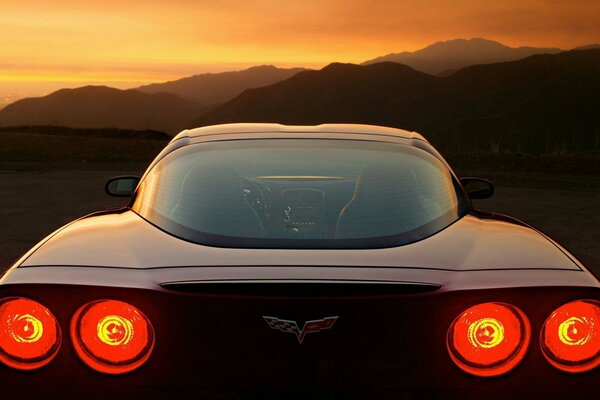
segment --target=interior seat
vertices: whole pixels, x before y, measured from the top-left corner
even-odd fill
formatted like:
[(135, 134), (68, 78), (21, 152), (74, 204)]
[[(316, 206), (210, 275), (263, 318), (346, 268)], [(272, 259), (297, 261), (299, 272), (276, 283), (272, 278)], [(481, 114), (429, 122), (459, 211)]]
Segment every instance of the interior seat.
[(260, 217), (255, 210), (248, 205), (243, 195), (242, 179), (233, 168), (220, 166), (216, 167), (197, 166), (185, 175), (180, 190), (179, 201), (173, 209), (171, 218), (177, 222), (198, 231), (225, 236), (259, 238), (265, 236), (265, 230)]
[(369, 165), (363, 169), (357, 181), (352, 199), (342, 210), (338, 218), (336, 229), (336, 238), (359, 238), (389, 236), (409, 231), (423, 225), (426, 216), (420, 201), (417, 179), (411, 170), (404, 170), (385, 165)]

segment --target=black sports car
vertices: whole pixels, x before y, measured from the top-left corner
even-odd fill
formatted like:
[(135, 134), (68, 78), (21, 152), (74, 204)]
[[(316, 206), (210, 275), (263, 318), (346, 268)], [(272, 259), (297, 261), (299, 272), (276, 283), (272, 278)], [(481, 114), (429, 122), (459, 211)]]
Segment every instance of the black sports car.
[(487, 198), (494, 192), (490, 182), (475, 178), (458, 179), (438, 152), (419, 134), (391, 128), (357, 125), (284, 126), (272, 124), (227, 124), (184, 131), (174, 138), (152, 163), (143, 177), (117, 177), (107, 183), (109, 194), (132, 197), (127, 208), (94, 213), (60, 228), (22, 257), (0, 280), (0, 391), (3, 399), (76, 398), (388, 398), (392, 399), (435, 398), (597, 398), (600, 384), (600, 282), (572, 255), (539, 231), (510, 217), (474, 211), (470, 198)]

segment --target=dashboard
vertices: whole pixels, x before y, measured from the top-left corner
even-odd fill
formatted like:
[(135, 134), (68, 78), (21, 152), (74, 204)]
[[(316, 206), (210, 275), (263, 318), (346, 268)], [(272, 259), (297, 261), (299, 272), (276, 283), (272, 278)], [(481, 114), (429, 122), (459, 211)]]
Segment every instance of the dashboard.
[(352, 198), (356, 182), (354, 178), (347, 178), (335, 176), (259, 176), (250, 178), (245, 178), (242, 185), (245, 201), (260, 217), (265, 228), (270, 236), (286, 238), (308, 238), (315, 239), (332, 237), (335, 233), (338, 217), (343, 208), (349, 203)]

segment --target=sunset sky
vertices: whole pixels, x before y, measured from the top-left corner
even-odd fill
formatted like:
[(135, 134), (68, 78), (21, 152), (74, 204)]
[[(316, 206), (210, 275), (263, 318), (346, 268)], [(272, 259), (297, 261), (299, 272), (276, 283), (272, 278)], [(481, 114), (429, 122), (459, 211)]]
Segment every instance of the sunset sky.
[(392, 0), (259, 0), (255, 1), (233, 0), (0, 0), (0, 107), (4, 98), (41, 95), (62, 87), (73, 87), (93, 83), (129, 88), (143, 83), (169, 80), (197, 73), (239, 69), (258, 64), (317, 67), (336, 61), (357, 63), (387, 53), (418, 49), (437, 41), (458, 38), (486, 37), (514, 47), (523, 45), (570, 48), (600, 41), (600, 0), (504, 0), (495, 2), (484, 0), (428, 0), (414, 1)]

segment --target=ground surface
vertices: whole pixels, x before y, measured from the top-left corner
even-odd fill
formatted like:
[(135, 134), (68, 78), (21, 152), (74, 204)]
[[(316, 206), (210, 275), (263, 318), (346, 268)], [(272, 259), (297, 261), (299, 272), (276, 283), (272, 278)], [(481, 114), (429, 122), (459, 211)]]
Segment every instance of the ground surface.
[[(104, 192), (104, 184), (111, 176), (123, 174), (138, 174), (145, 169), (146, 163), (127, 164), (123, 163), (85, 163), (56, 166), (50, 170), (43, 171), (43, 165), (16, 163), (10, 168), (0, 169), (0, 269), (7, 266), (45, 236), (69, 221), (93, 211), (125, 205), (127, 200), (109, 197)], [(538, 228), (563, 245), (600, 276), (600, 253), (597, 248), (600, 241), (600, 192), (597, 187), (580, 186), (569, 189), (546, 188), (539, 184), (528, 187), (522, 184), (511, 186), (505, 184), (498, 187), (493, 198), (475, 203), (479, 209), (507, 214), (523, 220)]]
[(123, 174), (138, 174), (145, 169), (146, 164), (108, 164), (100, 165), (73, 167), (48, 171), (39, 171), (37, 165), (19, 166), (20, 170), (0, 170), (0, 270), (19, 257), (36, 243), (66, 223), (94, 211), (126, 205), (127, 199), (110, 197), (104, 193), (104, 185), (110, 177)]
[(517, 187), (505, 187), (501, 186), (496, 188), (496, 194), (490, 199), (477, 201), (475, 205), (478, 209), (506, 214), (524, 221), (540, 230), (558, 242), (573, 254), (600, 278), (600, 192), (589, 189), (548, 189)]

